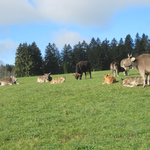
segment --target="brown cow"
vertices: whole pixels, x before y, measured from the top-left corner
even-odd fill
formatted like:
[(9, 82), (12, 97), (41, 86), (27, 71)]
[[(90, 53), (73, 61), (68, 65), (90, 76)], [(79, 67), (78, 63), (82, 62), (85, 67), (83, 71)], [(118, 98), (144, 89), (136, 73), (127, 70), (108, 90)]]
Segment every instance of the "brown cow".
[(50, 84), (51, 83), (52, 84), (61, 83), (65, 82), (66, 78), (65, 76), (51, 80)]
[[(128, 58), (126, 58), (122, 60), (121, 59), (120, 66), (125, 69), (124, 75), (129, 75), (129, 67), (132, 66), (131, 57), (132, 59), (132, 53), (130, 56), (128, 53)], [(126, 63), (126, 67), (125, 65)]]
[[(149, 81), (150, 67), (150, 54), (143, 54), (141, 55), (136, 57), (132, 57), (131, 60), (132, 61), (129, 63), (125, 63), (124, 66), (129, 66), (133, 63), (132, 62), (134, 62), (134, 67), (137, 71), (143, 78), (144, 79), (143, 82), (143, 87), (144, 89), (146, 82), (148, 86), (149, 85)], [(145, 77), (146, 74), (146, 79)]]
[(120, 83), (124, 86), (129, 87), (133, 87), (143, 84), (144, 80), (142, 77), (129, 77), (131, 78), (121, 79), (122, 82)]
[(115, 76), (115, 72), (119, 78), (119, 72), (124, 72), (126, 70), (120, 66), (118, 62), (114, 62), (114, 60), (110, 65), (111, 74), (113, 75), (113, 71), (114, 73), (114, 78)]
[(20, 84), (15, 82), (19, 79), (16, 78), (17, 74), (13, 76), (10, 76), (10, 78), (7, 78), (0, 80), (0, 86), (11, 85), (16, 84)]
[(37, 82), (37, 83), (50, 82), (48, 81), (52, 80), (51, 73), (52, 72), (48, 73), (42, 76), (38, 77)]
[(82, 78), (83, 71), (85, 74), (85, 80), (86, 78), (86, 72), (89, 71), (90, 75), (90, 79), (91, 77), (91, 70), (90, 63), (87, 61), (82, 61), (76, 64), (76, 72), (75, 70), (76, 73), (72, 75), (74, 75), (76, 80), (78, 80), (79, 76), (81, 81)]
[(105, 81), (101, 84), (111, 84), (116, 82), (116, 79), (112, 76), (108, 74), (104, 74), (103, 78)]

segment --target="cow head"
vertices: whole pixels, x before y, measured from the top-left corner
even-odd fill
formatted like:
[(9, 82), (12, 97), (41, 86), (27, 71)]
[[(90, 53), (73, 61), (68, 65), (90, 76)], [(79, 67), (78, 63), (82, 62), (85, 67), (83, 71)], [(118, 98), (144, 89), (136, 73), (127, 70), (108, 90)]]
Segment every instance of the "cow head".
[(105, 81), (106, 77), (110, 74), (108, 72), (108, 74), (104, 74), (103, 78)]
[(132, 57), (132, 53), (130, 56), (128, 53), (128, 58), (123, 59), (121, 62), (120, 66), (124, 68), (127, 67), (132, 66), (132, 60), (131, 62)]
[(45, 72), (44, 76), (47, 78), (45, 79), (51, 81), (52, 77), (51, 76), (51, 72), (49, 73), (46, 74)]
[(14, 83), (19, 79), (16, 78), (17, 74), (9, 77), (11, 78), (13, 83)]
[(82, 75), (78, 73), (76, 73), (72, 75), (75, 76), (75, 79), (78, 80), (78, 78)]

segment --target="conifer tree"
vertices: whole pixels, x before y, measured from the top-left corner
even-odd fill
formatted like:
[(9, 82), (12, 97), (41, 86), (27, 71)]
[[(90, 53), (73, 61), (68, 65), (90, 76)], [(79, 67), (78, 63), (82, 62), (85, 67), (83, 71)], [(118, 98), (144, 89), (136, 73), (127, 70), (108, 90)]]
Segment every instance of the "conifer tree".
[(103, 59), (103, 64), (102, 67), (103, 65), (103, 70), (110, 69), (110, 64), (109, 57), (110, 59), (109, 55), (110, 47), (109, 42), (106, 38), (102, 43), (101, 45), (102, 53), (102, 57), (104, 60)]
[(63, 66), (64, 66), (64, 71), (65, 73), (70, 72), (71, 72), (71, 68), (72, 56), (71, 58), (72, 49), (69, 43), (69, 45), (64, 44), (66, 45), (64, 46), (61, 54)]
[(125, 50), (125, 46), (122, 38), (121, 38), (118, 44), (118, 52), (119, 56), (118, 61), (119, 62), (123, 59), (127, 57), (126, 51)]
[(55, 44), (54, 43), (52, 44), (49, 43), (47, 47), (46, 46), (44, 61), (44, 72), (47, 73), (52, 72), (50, 73), (55, 74), (59, 73), (59, 63), (60, 55), (58, 50)]
[(124, 43), (125, 47), (126, 55), (134, 53), (133, 52), (133, 46), (134, 48), (133, 40), (130, 35), (131, 34), (128, 34), (125, 39), (125, 45)]
[(31, 46), (30, 44), (28, 47), (27, 43), (20, 44), (16, 52), (15, 63), (15, 68), (17, 75), (18, 76), (22, 77), (25, 76), (36, 75), (43, 74), (42, 71), (42, 60), (41, 53), (38, 47), (37, 47), (35, 42), (33, 42)]
[(118, 62), (119, 60), (118, 61), (119, 58), (118, 53), (118, 49), (117, 42), (115, 38), (114, 37), (110, 44), (110, 51), (109, 56), (110, 60), (109, 58), (111, 64), (112, 61)]
[(30, 45), (28, 46), (30, 47), (28, 47), (30, 51), (32, 58), (33, 63), (32, 66), (32, 70), (30, 71), (31, 73), (29, 74), (34, 75), (42, 75), (43, 73), (43, 62), (41, 52), (37, 46), (35, 42), (34, 42)]

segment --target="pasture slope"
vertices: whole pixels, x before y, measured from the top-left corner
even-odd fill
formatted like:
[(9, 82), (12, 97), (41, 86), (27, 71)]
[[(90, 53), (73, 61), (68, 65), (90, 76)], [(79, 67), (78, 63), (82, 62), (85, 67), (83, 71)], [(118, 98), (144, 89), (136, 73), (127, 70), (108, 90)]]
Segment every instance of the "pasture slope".
[[(66, 78), (66, 82), (64, 83), (51, 85), (50, 83), (36, 83), (38, 77), (30, 77), (18, 78), (19, 85), (16, 85), (0, 87), (0, 121), (1, 119), (0, 128), (0, 150), (14, 150), (19, 149), (27, 150), (31, 149), (38, 150), (85, 150), (122, 150), (131, 149), (135, 150), (150, 149), (150, 87), (143, 88), (140, 86), (131, 88), (123, 87), (121, 84), (121, 78), (125, 78), (121, 72), (120, 77), (116, 77), (117, 83), (109, 85), (103, 85), (103, 75), (106, 73), (110, 73), (109, 69), (108, 71), (100, 71), (92, 73), (93, 79), (90, 79), (88, 74), (86, 81), (83, 74), (82, 80), (75, 81), (75, 77), (70, 74), (65, 74)], [(139, 76), (135, 70), (130, 70), (130, 76)], [(53, 78), (61, 77), (63, 75), (52, 75)]]

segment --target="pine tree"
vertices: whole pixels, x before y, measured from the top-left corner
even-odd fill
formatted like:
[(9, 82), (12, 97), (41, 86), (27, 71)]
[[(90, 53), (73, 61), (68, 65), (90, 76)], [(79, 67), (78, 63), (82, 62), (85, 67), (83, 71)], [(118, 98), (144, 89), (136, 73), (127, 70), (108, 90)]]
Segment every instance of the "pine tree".
[(127, 57), (126, 51), (125, 50), (125, 46), (122, 38), (121, 38), (118, 44), (118, 52), (119, 56), (118, 61), (119, 62), (123, 59)]
[(118, 57), (118, 49), (117, 42), (115, 38), (114, 37), (110, 44), (110, 49), (109, 58), (111, 59), (109, 59), (111, 63), (113, 61), (118, 62), (119, 57), (118, 59), (119, 55)]
[(63, 49), (61, 54), (62, 60), (62, 62), (65, 67), (64, 66), (65, 70), (64, 68), (64, 73), (71, 72), (71, 66), (72, 56), (71, 58), (72, 49), (70, 45), (66, 45), (66, 43)]
[(147, 50), (148, 44), (148, 36), (144, 34), (143, 33), (141, 40), (141, 49), (140, 54), (145, 54)]
[(108, 45), (110, 45), (108, 40), (106, 39), (102, 42), (101, 47), (102, 51), (103, 65), (102, 64), (103, 68), (101, 69), (105, 70), (108, 69), (106, 70), (110, 69), (110, 63), (112, 62), (109, 61), (110, 57), (109, 56), (110, 46)]
[(33, 64), (32, 65), (32, 70), (30, 71), (30, 75), (39, 75), (43, 74), (43, 62), (41, 52), (37, 46), (35, 42), (33, 42), (30, 46), (29, 44), (29, 49), (31, 53), (32, 57)]
[(33, 42), (31, 46), (30, 44), (28, 47), (27, 43), (20, 44), (16, 52), (15, 63), (15, 68), (17, 75), (18, 76), (22, 77), (25, 76), (36, 75), (43, 74), (42, 71), (42, 60), (41, 53), (37, 46), (35, 42)]
[(142, 50), (140, 49), (142, 48), (141, 45), (141, 38), (137, 32), (135, 42), (134, 55), (135, 56), (141, 55), (140, 54)]
[(124, 43), (125, 47), (126, 55), (134, 53), (133, 52), (133, 46), (134, 48), (133, 40), (130, 35), (131, 34), (128, 34), (125, 39), (125, 45)]
[(25, 44), (20, 44), (17, 50), (15, 60), (15, 66), (17, 75), (21, 77), (26, 76), (30, 75), (29, 74), (30, 67), (32, 64), (30, 61), (30, 56), (31, 56), (28, 51), (28, 48), (27, 43), (23, 43)]
[(58, 50), (55, 44), (54, 43), (52, 44), (49, 43), (47, 47), (46, 46), (44, 61), (44, 65), (45, 69), (44, 67), (44, 72), (47, 73), (52, 72), (50, 73), (55, 74), (59, 73), (59, 63), (60, 55)]

